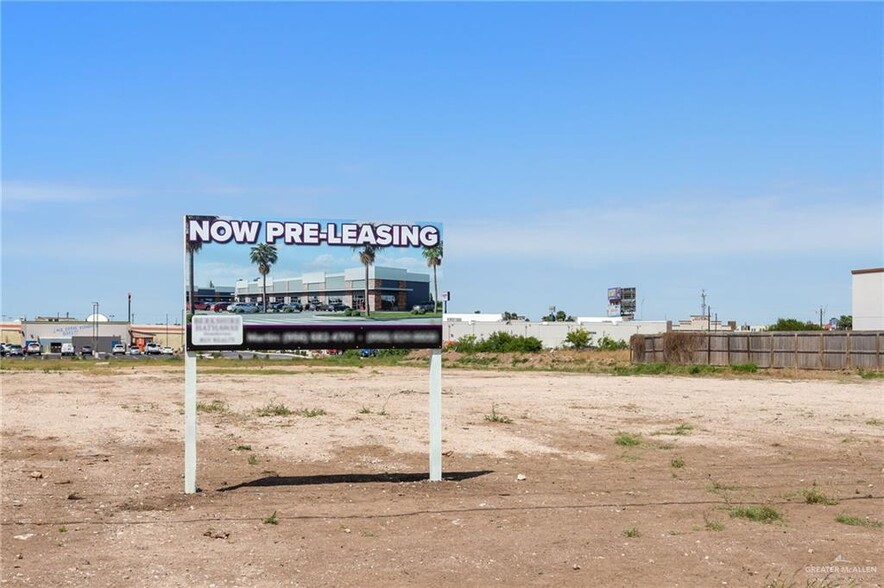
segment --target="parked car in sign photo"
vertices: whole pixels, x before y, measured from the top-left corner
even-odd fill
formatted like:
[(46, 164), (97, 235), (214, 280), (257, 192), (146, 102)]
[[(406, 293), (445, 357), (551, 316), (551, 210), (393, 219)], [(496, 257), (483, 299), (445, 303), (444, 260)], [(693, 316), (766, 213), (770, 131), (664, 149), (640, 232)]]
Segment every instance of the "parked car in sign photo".
[(287, 313), (296, 312), (302, 312), (303, 309), (300, 303), (296, 302), (291, 302), (283, 306), (282, 312), (289, 312)]
[(227, 309), (228, 312), (242, 314), (251, 314), (259, 312), (259, 308), (257, 304), (253, 303), (242, 302), (238, 302), (230, 305)]
[(227, 309), (230, 304), (229, 302), (216, 302), (218, 303), (214, 303), (211, 307), (212, 312), (221, 312), (227, 310)]
[(432, 301), (425, 301), (417, 304), (413, 306), (413, 311), (419, 313), (431, 312), (435, 312), (436, 304)]

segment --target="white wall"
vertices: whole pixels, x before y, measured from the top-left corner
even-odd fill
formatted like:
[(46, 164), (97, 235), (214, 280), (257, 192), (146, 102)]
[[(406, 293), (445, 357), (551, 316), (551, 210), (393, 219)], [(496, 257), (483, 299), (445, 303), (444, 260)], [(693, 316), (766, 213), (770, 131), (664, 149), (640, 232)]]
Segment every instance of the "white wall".
[(447, 314), (443, 325), (443, 340), (454, 341), (466, 335), (473, 335), (479, 338), (486, 338), (494, 332), (502, 331), (514, 335), (537, 337), (545, 348), (559, 348), (564, 346), (568, 332), (582, 328), (592, 334), (592, 342), (597, 343), (602, 337), (607, 336), (615, 340), (628, 341), (633, 334), (653, 334), (666, 332), (667, 321), (632, 321), (610, 322), (551, 322), (505, 321), (479, 321), (450, 321)]
[(852, 306), (853, 330), (884, 330), (884, 267), (868, 270), (853, 270), (852, 275)]

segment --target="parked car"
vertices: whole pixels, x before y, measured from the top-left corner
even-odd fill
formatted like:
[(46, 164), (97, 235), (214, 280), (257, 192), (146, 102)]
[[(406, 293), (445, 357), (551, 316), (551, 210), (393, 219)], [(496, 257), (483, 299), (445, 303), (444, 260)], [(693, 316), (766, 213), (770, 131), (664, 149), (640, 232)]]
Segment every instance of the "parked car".
[(291, 302), (283, 306), (282, 312), (288, 312), (286, 313), (297, 312), (302, 312), (303, 309), (301, 304), (297, 302)]
[(1, 343), (0, 344), (0, 356), (6, 356), (7, 354), (9, 345), (7, 343), (3, 342)]
[(11, 357), (15, 356), (20, 357), (24, 355), (23, 349), (21, 345), (13, 344), (8, 344), (6, 347), (6, 356)]
[(152, 342), (145, 345), (144, 353), (147, 355), (160, 355), (162, 351), (162, 347), (158, 343)]
[(38, 342), (29, 342), (25, 348), (25, 355), (42, 355), (42, 345)]
[(274, 312), (276, 313), (281, 312), (285, 312), (286, 304), (282, 302), (273, 303), (269, 304), (267, 312)]
[(259, 309), (258, 305), (254, 303), (244, 302), (238, 302), (230, 305), (227, 309), (228, 312), (242, 314), (249, 314), (258, 313)]
[(342, 312), (350, 309), (350, 307), (342, 303), (333, 303), (328, 306), (328, 310), (336, 312)]
[[(196, 302), (194, 305), (195, 310), (208, 310), (209, 308), (209, 304), (205, 302)], [(188, 303), (187, 308), (188, 312), (190, 310), (190, 306)]]
[(142, 354), (140, 349), (136, 346), (131, 346), (129, 349), (128, 354), (131, 356), (139, 356)]
[(365, 348), (359, 350), (359, 355), (363, 358), (373, 357), (378, 355), (378, 351), (375, 349)]
[(174, 355), (174, 350), (169, 346), (164, 346), (161, 351), (162, 355)]
[(214, 303), (211, 307), (212, 312), (221, 312), (226, 310), (230, 304), (229, 302), (216, 302), (218, 303)]
[(324, 311), (328, 308), (326, 304), (316, 300), (310, 302), (307, 306), (307, 310), (314, 311)]
[(74, 356), (75, 350), (73, 344), (69, 343), (63, 343), (61, 346), (61, 357), (70, 356)]
[(80, 352), (81, 357), (89, 356), (92, 355), (93, 351), (92, 347), (89, 345), (85, 345), (81, 347)]
[(126, 353), (126, 346), (122, 344), (115, 344), (112, 349), (112, 354), (115, 355), (125, 355)]
[(431, 312), (435, 312), (436, 308), (436, 304), (432, 301), (426, 301), (414, 305), (412, 309), (415, 312), (420, 313)]

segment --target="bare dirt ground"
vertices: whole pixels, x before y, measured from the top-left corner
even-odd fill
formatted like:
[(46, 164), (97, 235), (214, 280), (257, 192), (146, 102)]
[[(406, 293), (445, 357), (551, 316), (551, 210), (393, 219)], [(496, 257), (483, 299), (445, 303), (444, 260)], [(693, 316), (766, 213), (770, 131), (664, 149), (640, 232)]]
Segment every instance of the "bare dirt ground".
[[(2, 584), (38, 586), (707, 586), (882, 586), (884, 574), (884, 531), (872, 523), (884, 519), (884, 404), (880, 382), (666, 377), (620, 377), (586, 374), (444, 370), (444, 482), (427, 483), (427, 369), (396, 367), (246, 369), (222, 372), (200, 361), (198, 495), (183, 495), (183, 369), (148, 365), (77, 372), (2, 372)], [(768, 524), (730, 515), (739, 506), (768, 507), (783, 518)], [(272, 404), (310, 413), (260, 417), (256, 410)], [(636, 447), (616, 444), (621, 432), (637, 437)], [(866, 526), (837, 523), (838, 515), (851, 515)], [(808, 503), (808, 496), (834, 503)]]

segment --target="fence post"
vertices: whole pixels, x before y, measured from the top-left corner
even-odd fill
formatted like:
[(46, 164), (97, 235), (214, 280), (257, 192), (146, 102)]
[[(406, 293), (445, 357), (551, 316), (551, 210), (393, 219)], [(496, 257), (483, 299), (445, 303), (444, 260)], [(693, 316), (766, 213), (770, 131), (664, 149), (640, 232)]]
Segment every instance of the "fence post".
[(851, 369), (852, 365), (851, 356), (851, 345), (850, 332), (846, 330), (845, 353), (845, 369)]
[(825, 336), (820, 332), (819, 339), (819, 359), (818, 361), (819, 365), (819, 369), (823, 370), (825, 369), (824, 356), (825, 340)]
[(798, 333), (796, 332), (793, 337), (793, 368), (797, 370), (798, 364)]

